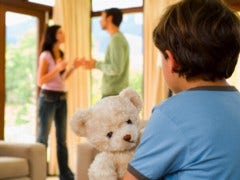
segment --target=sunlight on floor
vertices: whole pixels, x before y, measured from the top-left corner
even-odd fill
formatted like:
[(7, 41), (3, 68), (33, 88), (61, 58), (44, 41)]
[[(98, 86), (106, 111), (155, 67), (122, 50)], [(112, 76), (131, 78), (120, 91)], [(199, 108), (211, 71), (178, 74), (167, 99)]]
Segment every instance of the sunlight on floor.
[(47, 177), (47, 179), (45, 180), (58, 180), (60, 179), (56, 176), (50, 176), (52, 177)]

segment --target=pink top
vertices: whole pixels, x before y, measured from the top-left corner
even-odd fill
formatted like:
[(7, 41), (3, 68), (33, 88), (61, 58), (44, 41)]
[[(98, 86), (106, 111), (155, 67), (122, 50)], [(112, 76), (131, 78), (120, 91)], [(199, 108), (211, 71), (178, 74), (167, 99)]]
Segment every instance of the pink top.
[[(41, 87), (42, 89), (56, 91), (65, 91), (65, 87), (63, 78), (61, 76), (59, 72), (58, 74), (57, 74), (50, 80), (46, 83), (44, 83)], [(56, 66), (56, 64), (50, 52), (48, 51), (43, 51), (40, 55), (39, 62), (43, 61), (44, 59), (47, 60), (48, 64), (48, 72), (52, 71)]]

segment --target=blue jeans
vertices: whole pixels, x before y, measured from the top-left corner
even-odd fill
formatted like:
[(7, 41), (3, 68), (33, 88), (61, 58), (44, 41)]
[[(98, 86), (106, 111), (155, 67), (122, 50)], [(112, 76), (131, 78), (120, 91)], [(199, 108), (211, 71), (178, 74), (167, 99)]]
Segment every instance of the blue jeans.
[(68, 166), (68, 152), (66, 144), (66, 129), (67, 107), (66, 96), (64, 95), (58, 97), (54, 97), (43, 94), (41, 94), (39, 99), (38, 114), (39, 125), (38, 126), (38, 134), (37, 141), (46, 145), (47, 148), (48, 144), (48, 137), (52, 122), (54, 119), (56, 129), (57, 149), (57, 153), (58, 165), (60, 173), (60, 179), (66, 180), (70, 180), (73, 175), (71, 171)]

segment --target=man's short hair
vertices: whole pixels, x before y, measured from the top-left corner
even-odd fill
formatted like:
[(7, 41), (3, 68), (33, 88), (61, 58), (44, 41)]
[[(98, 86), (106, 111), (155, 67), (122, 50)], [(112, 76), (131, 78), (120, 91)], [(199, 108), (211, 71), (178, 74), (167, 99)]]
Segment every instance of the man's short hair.
[(239, 16), (228, 8), (219, 0), (184, 0), (174, 5), (170, 6), (161, 18), (159, 23), (153, 33), (153, 39), (157, 48), (163, 53), (167, 50), (170, 50), (173, 55), (175, 60), (178, 65), (174, 70), (179, 76), (183, 76), (188, 80), (195, 78), (199, 78), (208, 81), (213, 81), (221, 79), (228, 78), (232, 75), (238, 59), (240, 48), (240, 23)]
[(107, 17), (110, 16), (112, 16), (112, 23), (118, 27), (119, 27), (122, 21), (122, 15), (123, 17), (121, 10), (117, 8), (109, 8), (111, 9), (107, 9), (103, 12), (105, 12)]

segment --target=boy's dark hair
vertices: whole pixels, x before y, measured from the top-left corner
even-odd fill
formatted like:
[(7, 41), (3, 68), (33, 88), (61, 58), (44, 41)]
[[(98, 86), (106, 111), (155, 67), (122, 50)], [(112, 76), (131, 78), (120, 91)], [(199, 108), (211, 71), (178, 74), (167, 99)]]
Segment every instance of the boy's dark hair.
[(159, 23), (153, 33), (153, 39), (157, 48), (163, 53), (167, 50), (171, 51), (178, 66), (173, 70), (180, 75), (178, 76), (183, 76), (188, 80), (195, 78), (200, 78), (207, 81), (213, 81), (230, 77), (233, 72), (237, 62), (240, 49), (240, 21), (238, 16), (218, 0), (184, 0), (169, 7), (169, 8), (162, 17)]
[(112, 23), (118, 27), (119, 27), (122, 21), (122, 15), (123, 17), (121, 10), (117, 8), (109, 8), (111, 9), (107, 9), (103, 12), (105, 12), (107, 17), (110, 16), (112, 16)]

